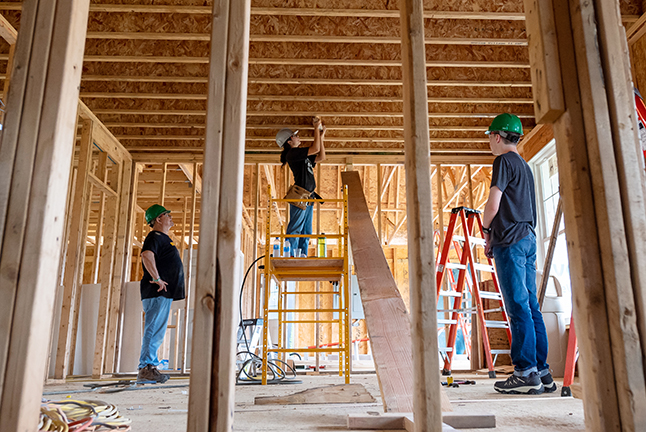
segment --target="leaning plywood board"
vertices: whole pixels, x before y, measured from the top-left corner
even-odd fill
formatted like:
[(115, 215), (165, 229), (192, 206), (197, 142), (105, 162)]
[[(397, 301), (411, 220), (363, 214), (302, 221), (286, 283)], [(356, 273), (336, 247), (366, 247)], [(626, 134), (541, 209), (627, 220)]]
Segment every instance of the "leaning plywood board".
[[(413, 371), (411, 329), (409, 316), (383, 252), (367, 206), (358, 172), (346, 172), (342, 174), (343, 183), (348, 186), (348, 213), (349, 231), (355, 270), (357, 276), (373, 354), (385, 411), (390, 412), (413, 412)], [(450, 402), (442, 390), (442, 411), (451, 411)]]
[(303, 391), (284, 396), (264, 396), (255, 398), (255, 405), (278, 405), (301, 404), (349, 403), (370, 403), (375, 402), (374, 397), (368, 393), (364, 386), (360, 384), (342, 384), (340, 385), (335, 385), (308, 389)]

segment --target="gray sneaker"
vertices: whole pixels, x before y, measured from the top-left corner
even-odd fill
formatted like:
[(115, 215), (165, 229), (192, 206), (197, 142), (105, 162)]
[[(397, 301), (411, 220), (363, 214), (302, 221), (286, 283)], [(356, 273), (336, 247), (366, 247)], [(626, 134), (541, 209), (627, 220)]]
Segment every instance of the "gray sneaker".
[(499, 392), (505, 394), (542, 394), (545, 390), (538, 373), (534, 372), (525, 377), (518, 376), (513, 374), (505, 381), (499, 381), (494, 384), (494, 389)]
[(167, 374), (161, 374), (155, 366), (151, 365), (147, 365), (146, 367), (139, 369), (137, 377), (137, 382), (148, 381), (153, 381), (157, 383), (165, 383), (171, 376)]
[(553, 379), (551, 373), (547, 373), (546, 375), (542, 376), (541, 377), (541, 381), (544, 387), (544, 391), (547, 393), (551, 393), (556, 391), (557, 390), (557, 386)]

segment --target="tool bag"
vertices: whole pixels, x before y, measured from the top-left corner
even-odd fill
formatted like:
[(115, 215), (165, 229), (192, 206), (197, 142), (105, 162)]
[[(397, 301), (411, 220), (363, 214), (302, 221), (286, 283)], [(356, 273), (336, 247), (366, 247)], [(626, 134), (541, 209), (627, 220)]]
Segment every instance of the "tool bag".
[[(294, 183), (288, 190), (286, 195), (285, 195), (284, 199), (310, 199), (312, 193), (306, 189), (299, 186)], [(289, 204), (297, 207), (303, 210), (307, 209), (307, 202), (289, 202)]]

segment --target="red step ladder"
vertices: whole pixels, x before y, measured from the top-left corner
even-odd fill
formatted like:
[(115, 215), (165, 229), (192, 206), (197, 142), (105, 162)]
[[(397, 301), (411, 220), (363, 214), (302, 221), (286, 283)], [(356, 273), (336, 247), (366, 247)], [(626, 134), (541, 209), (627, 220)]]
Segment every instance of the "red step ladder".
[[(438, 303), (440, 296), (449, 296), (455, 298), (452, 309), (437, 312), (452, 312), (451, 319), (442, 322), (450, 325), (444, 357), (443, 375), (450, 375), (458, 327), (463, 321), (465, 314), (476, 314), (482, 331), (482, 338), (485, 357), (490, 379), (496, 377), (494, 366), (496, 357), (500, 354), (510, 354), (510, 350), (492, 350), (490, 345), (488, 329), (494, 328), (505, 329), (511, 344), (511, 333), (508, 319), (492, 259), (487, 258), (487, 263), (483, 264), (477, 261), (474, 256), (474, 247), (484, 247), (484, 235), (481, 217), (479, 211), (463, 207), (456, 207), (452, 211), (437, 267), (436, 278)], [(442, 281), (446, 269), (459, 269), (457, 284), (449, 290), (442, 290)], [(491, 273), (495, 292), (480, 291), (477, 271)], [(462, 308), (465, 281), (472, 295), (473, 303), (473, 308)], [(483, 306), (483, 299), (500, 302), (499, 308), (485, 310)], [(503, 321), (487, 320), (485, 314), (501, 311)], [(460, 264), (449, 262), (449, 255), (452, 244)], [(463, 236), (454, 235), (459, 220), (461, 224)], [(473, 235), (475, 223), (479, 237)], [(472, 346), (472, 351), (478, 348)]]

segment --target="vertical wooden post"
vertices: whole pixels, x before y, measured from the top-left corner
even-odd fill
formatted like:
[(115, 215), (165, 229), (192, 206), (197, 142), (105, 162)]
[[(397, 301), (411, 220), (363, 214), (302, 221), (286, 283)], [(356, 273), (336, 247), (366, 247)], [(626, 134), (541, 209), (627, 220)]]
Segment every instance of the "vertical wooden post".
[(573, 292), (574, 316), (581, 356), (579, 364), (583, 393), (587, 429), (595, 431), (646, 430), (646, 394), (643, 358), (643, 332), (638, 321), (643, 317), (644, 272), (644, 232), (645, 215), (643, 189), (644, 173), (639, 167), (632, 96), (628, 74), (626, 47), (616, 2), (572, 0), (568, 2), (554, 2), (554, 15), (566, 112), (554, 123), (564, 215)]
[(104, 243), (101, 249), (101, 291), (99, 305), (92, 373), (93, 378), (100, 378), (104, 371), (106, 347), (110, 309), (112, 303), (114, 266), (117, 238), (119, 207), (119, 198), (122, 187), (122, 175), (123, 167), (120, 165), (113, 165), (110, 175), (110, 185), (116, 188), (117, 195), (113, 196), (107, 197), (107, 209), (105, 213), (105, 222)]
[(71, 226), (65, 263), (65, 268), (63, 282), (64, 287), (58, 343), (54, 378), (61, 379), (66, 377), (70, 371), (69, 366), (71, 361), (70, 356), (73, 342), (72, 335), (77, 298), (80, 294), (80, 289), (83, 267), (87, 226), (83, 223), (89, 217), (91, 192), (92, 187), (87, 180), (92, 161), (92, 138), (93, 122), (89, 120), (83, 120), (82, 133), (80, 144), (79, 161), (73, 198), (74, 205), (71, 216)]
[(89, 7), (89, 0), (60, 0), (56, 1), (33, 0), (23, 5), (20, 34), (16, 47), (14, 75), (8, 98), (8, 109), (0, 155), (0, 282), (4, 294), (0, 309), (4, 330), (0, 335), (0, 416), (3, 430), (21, 431), (36, 430), (40, 405), (57, 282), (55, 277), (59, 264), (66, 198), (60, 191), (67, 189), (75, 132), (75, 117)]
[(161, 180), (160, 191), (159, 203), (162, 207), (163, 206), (165, 202), (165, 198), (166, 184), (167, 178), (168, 164), (163, 162), (162, 167), (162, 176)]
[(107, 327), (104, 372), (116, 372), (117, 355), (119, 350), (117, 339), (122, 313), (122, 287), (129, 278), (129, 259), (132, 246), (132, 212), (136, 195), (136, 189), (135, 182), (138, 177), (133, 161), (127, 159), (123, 161), (122, 166), (112, 168), (121, 170), (121, 180), (118, 190), (117, 222), (110, 298)]
[[(257, 242), (258, 236), (259, 207), (260, 191), (260, 170), (259, 163), (255, 163), (254, 195), (254, 214), (253, 241), (252, 239), (253, 247), (253, 263), (258, 257), (258, 246)], [(255, 308), (253, 310), (254, 316), (258, 316), (259, 312), (260, 293), (258, 285), (258, 266), (254, 264), (252, 275), (252, 288)]]
[(189, 401), (188, 430), (192, 432), (212, 431), (223, 432), (232, 430), (234, 398), (235, 342), (235, 319), (236, 301), (239, 279), (236, 256), (240, 246), (247, 84), (250, 18), (250, 0), (216, 0), (213, 6), (212, 40), (218, 43), (211, 43), (209, 86), (204, 153), (202, 201), (193, 341), (192, 347), (191, 386)]
[[(99, 265), (100, 261), (101, 241), (103, 234), (103, 223), (105, 208), (105, 192), (101, 191), (99, 195), (99, 206), (97, 223), (95, 233), (95, 242), (93, 258), (92, 278), (92, 283), (96, 284), (98, 280)], [(107, 153), (101, 152), (99, 155), (99, 161), (97, 171), (97, 177), (106, 183), (107, 179)]]
[(424, 33), (423, 8), (422, 0), (402, 0), (400, 4), (403, 62), (405, 150), (407, 204), (407, 214), (412, 336), (413, 341), (414, 405), (415, 432), (438, 431), (442, 429), (441, 392), (439, 370), (437, 331), (437, 305), (435, 279), (434, 241), (430, 173), (430, 159)]
[(185, 247), (187, 215), (188, 211), (188, 197), (184, 197), (183, 202), (182, 225), (179, 248), (180, 257), (183, 263), (185, 268), (186, 273), (186, 263), (184, 255)]
[(181, 359), (180, 361), (182, 373), (187, 373), (187, 353), (189, 326), (190, 296), (191, 287), (193, 279), (193, 256), (195, 229), (195, 219), (197, 195), (197, 180), (198, 176), (197, 169), (197, 163), (193, 163), (193, 177), (191, 203), (191, 214), (189, 231), (188, 250), (188, 254), (186, 262), (186, 295), (184, 311), (184, 328), (182, 333), (181, 350)]

